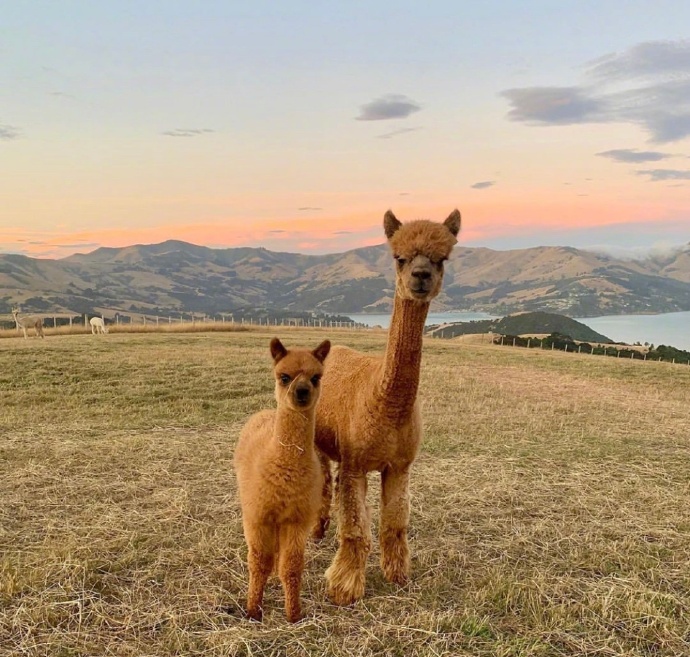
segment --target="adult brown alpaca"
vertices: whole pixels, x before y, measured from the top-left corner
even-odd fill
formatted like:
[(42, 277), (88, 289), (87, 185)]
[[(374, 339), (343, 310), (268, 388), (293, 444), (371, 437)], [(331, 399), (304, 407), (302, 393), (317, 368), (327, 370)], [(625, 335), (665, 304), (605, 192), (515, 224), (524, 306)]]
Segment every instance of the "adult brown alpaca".
[(25, 339), (28, 339), (27, 329), (32, 328), (34, 329), (36, 337), (45, 338), (43, 327), (43, 318), (35, 318), (25, 317), (21, 319), (18, 318), (19, 308), (12, 308), (12, 315), (16, 325), (17, 330), (22, 330)]
[[(408, 579), (410, 568), (407, 529), (409, 522), (409, 472), (421, 440), (421, 419), (417, 400), (424, 324), (431, 301), (441, 290), (445, 260), (449, 257), (461, 225), (461, 214), (455, 209), (443, 223), (420, 220), (402, 224), (389, 210), (384, 216), (384, 228), (396, 265), (396, 289), (386, 351), (383, 358), (366, 355), (345, 347), (333, 347), (322, 381), (321, 401), (317, 409), (316, 442), (320, 450), (339, 463), (337, 494), (339, 547), (333, 562), (326, 572), (329, 597), (337, 604), (351, 604), (364, 594), (366, 559), (371, 547), (370, 518), (365, 502), (368, 471), (381, 472), (380, 563), (387, 580), (401, 584)], [(321, 537), (328, 523), (328, 507), (325, 499), (315, 534)]]
[(319, 395), (323, 364), (330, 350), (330, 343), (327, 339), (312, 351), (305, 349), (286, 350), (278, 338), (274, 338), (269, 345), (274, 362), (276, 410), (261, 411), (250, 418), (241, 433), (234, 459), (242, 511), (244, 532), (248, 547), (249, 586), (247, 602), (247, 615), (252, 619), (261, 620), (264, 587), (277, 559), (279, 576), (285, 592), (285, 607), (287, 619), (293, 623), (301, 618), (300, 591), (306, 540), (316, 521), (321, 503), (324, 480), (321, 464), (314, 444), (315, 430), (315, 410)]

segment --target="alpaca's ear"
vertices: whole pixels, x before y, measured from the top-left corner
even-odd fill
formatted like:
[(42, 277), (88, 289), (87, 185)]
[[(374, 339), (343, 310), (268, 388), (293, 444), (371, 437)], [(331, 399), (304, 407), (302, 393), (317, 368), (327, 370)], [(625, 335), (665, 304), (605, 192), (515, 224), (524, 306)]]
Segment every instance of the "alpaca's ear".
[(270, 345), (270, 351), (275, 364), (287, 355), (287, 351), (279, 339), (276, 337), (271, 340)]
[(443, 223), (453, 235), (457, 237), (460, 230), (461, 224), (461, 214), (456, 208), (446, 219)]
[(330, 351), (331, 345), (330, 340), (325, 340), (315, 349), (312, 352), (313, 356), (323, 364)]
[(322, 363), (324, 362), (330, 351), (331, 345), (330, 340), (325, 340), (312, 351), (313, 356)]
[(384, 230), (387, 238), (390, 239), (397, 231), (402, 225), (402, 224), (395, 216), (391, 210), (388, 210), (384, 216)]

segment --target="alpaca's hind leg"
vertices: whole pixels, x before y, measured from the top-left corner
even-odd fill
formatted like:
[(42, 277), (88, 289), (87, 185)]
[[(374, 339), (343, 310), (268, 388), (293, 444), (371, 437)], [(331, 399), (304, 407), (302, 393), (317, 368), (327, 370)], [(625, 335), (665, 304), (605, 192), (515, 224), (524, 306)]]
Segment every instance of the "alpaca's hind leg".
[(280, 527), (279, 534), (279, 558), (278, 571), (285, 595), (285, 611), (288, 622), (296, 622), (302, 619), (300, 597), (301, 583), (304, 567), (305, 546), (308, 532), (301, 526), (294, 524), (287, 524)]
[(330, 511), (332, 500), (332, 477), (330, 464), (330, 460), (327, 455), (319, 450), (317, 451), (323, 474), (323, 481), (321, 505), (319, 512), (319, 516), (312, 532), (312, 536), (313, 540), (318, 541), (322, 540), (330, 523)]
[(333, 562), (326, 572), (328, 595), (335, 604), (344, 605), (350, 604), (361, 598), (364, 593), (366, 560), (371, 547), (370, 519), (366, 504), (367, 479), (365, 474), (356, 475), (351, 473), (341, 464), (338, 479), (338, 525), (339, 547)]
[(407, 530), (409, 523), (409, 469), (397, 470), (388, 467), (381, 473), (382, 483), (381, 508), (380, 519), (380, 561), (385, 577), (390, 581), (402, 585), (408, 580), (410, 569), (410, 559), (407, 538)]
[(249, 586), (247, 600), (247, 617), (261, 622), (263, 613), (262, 607), (265, 585), (273, 569), (276, 546), (275, 528), (271, 526), (250, 527), (245, 532), (248, 544), (248, 556)]

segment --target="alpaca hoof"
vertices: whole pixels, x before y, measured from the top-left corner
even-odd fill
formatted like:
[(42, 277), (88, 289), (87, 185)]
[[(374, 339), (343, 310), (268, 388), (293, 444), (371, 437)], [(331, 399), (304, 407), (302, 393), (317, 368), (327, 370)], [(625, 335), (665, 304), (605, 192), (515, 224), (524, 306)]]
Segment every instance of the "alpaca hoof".
[(397, 584), (401, 586), (407, 583), (410, 573), (410, 561), (409, 550), (407, 544), (406, 537), (402, 532), (398, 532), (392, 539), (388, 537), (384, 536), (382, 542), (380, 564), (385, 577), (390, 582)]
[(350, 591), (334, 585), (328, 585), (327, 594), (332, 603), (339, 606), (348, 606), (353, 604), (363, 597), (363, 592)]
[(384, 567), (383, 570), (385, 578), (390, 582), (403, 587), (409, 580), (409, 574), (405, 568), (401, 567), (397, 564), (390, 564), (388, 568)]
[(257, 609), (247, 609), (246, 615), (248, 620), (258, 622), (262, 622), (263, 618), (263, 611), (259, 608)]
[(304, 615), (300, 612), (295, 612), (297, 613), (290, 614), (286, 614), (286, 618), (289, 623), (297, 623), (301, 621), (304, 617)]
[(346, 573), (338, 577), (333, 571), (333, 566), (326, 571), (327, 585), (327, 594), (332, 603), (341, 606), (349, 606), (364, 596), (364, 586), (365, 582), (363, 573)]

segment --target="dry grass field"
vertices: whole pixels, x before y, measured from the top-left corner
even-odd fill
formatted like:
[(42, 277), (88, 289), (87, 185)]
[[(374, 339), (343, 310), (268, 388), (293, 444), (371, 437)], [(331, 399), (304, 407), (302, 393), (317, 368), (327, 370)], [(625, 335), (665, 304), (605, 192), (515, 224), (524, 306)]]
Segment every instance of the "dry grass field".
[[(403, 589), (385, 582), (377, 565), (378, 548), (370, 558), (365, 599), (350, 608), (336, 608), (325, 599), (323, 574), (336, 549), (332, 529), (323, 544), (310, 546), (303, 596), (307, 618), (293, 627), (284, 622), (281, 590), (276, 580), (267, 590), (265, 622), (256, 625), (241, 616), (248, 575), (231, 457), (239, 429), (250, 413), (273, 404), (267, 333), (256, 330), (230, 333), (158, 333), (49, 336), (46, 340), (0, 339), (0, 656), (129, 656), (470, 655), (525, 656), (578, 655), (690, 655), (690, 367), (427, 339), (421, 391), (425, 420), (425, 443), (413, 473), (411, 533), (414, 577)], [(279, 329), (287, 345), (315, 345), (325, 337), (369, 351), (382, 351), (385, 333)], [(370, 486), (370, 501), (377, 511), (377, 486)]]

